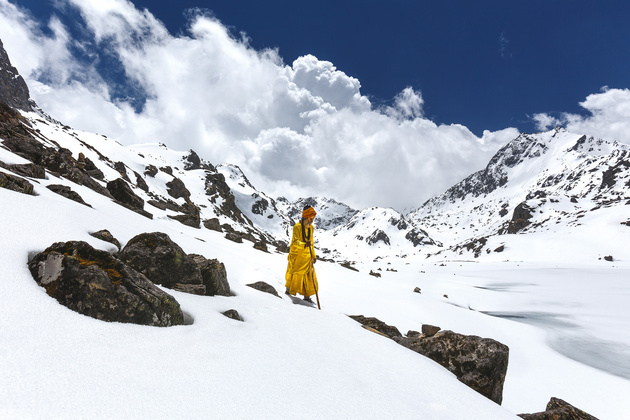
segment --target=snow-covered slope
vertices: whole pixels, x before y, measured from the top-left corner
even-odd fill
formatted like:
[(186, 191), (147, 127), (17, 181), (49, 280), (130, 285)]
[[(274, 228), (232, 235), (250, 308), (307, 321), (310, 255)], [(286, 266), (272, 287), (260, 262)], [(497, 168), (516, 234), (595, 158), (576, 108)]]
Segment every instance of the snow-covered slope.
[[(326, 259), (315, 264), (320, 286), (321, 312), (246, 286), (262, 280), (282, 292), (287, 254), (253, 248), (252, 241), (280, 246), (305, 201), (274, 200), (255, 188), (238, 168), (228, 164), (213, 166), (190, 151), (174, 151), (158, 143), (126, 147), (105, 136), (73, 130), (39, 112), (12, 113), (0, 107), (0, 179), (18, 180), (18, 187), (1, 183), (0, 197), (0, 419), (41, 418), (336, 418), (517, 419), (516, 413), (543, 411), (550, 397), (559, 397), (602, 419), (621, 419), (630, 411), (630, 369), (630, 289), (628, 147), (559, 131), (521, 136), (497, 153), (486, 169), (470, 177), (408, 216), (383, 207), (355, 211), (331, 199), (314, 199), (319, 215), (316, 248)], [(178, 300), (193, 324), (166, 328), (102, 322), (64, 308), (36, 284), (27, 267), (29, 257), (58, 241), (81, 240), (113, 253), (116, 247), (89, 234), (107, 228), (123, 245), (140, 232), (166, 232), (186, 252), (218, 259), (225, 264), (233, 297), (198, 296), (165, 289)], [(498, 340), (511, 348), (501, 407), (468, 388), (434, 362), (365, 329), (346, 315), (374, 316), (402, 331), (420, 331), (423, 324)], [(108, 191), (108, 183), (120, 180), (142, 202), (124, 206)], [(69, 188), (88, 206), (51, 191), (53, 184)], [(240, 323), (221, 314), (235, 308), (245, 321)], [(352, 262), (353, 271), (328, 260)], [(517, 207), (523, 217), (513, 217)], [(518, 234), (505, 234), (512, 227)]]

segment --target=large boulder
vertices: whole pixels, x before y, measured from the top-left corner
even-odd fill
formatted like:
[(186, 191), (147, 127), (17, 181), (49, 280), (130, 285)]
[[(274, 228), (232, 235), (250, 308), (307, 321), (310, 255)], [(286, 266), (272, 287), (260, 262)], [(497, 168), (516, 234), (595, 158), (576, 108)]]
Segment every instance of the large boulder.
[(206, 295), (211, 296), (219, 295), (222, 296), (232, 296), (227, 278), (227, 273), (225, 267), (225, 265), (216, 259), (207, 259), (200, 255), (194, 254), (190, 254), (191, 257), (199, 267), (204, 285), (206, 289)]
[(107, 252), (95, 249), (85, 242), (72, 241), (56, 243), (34, 257), (28, 264), (30, 270), (37, 283), (44, 288), (49, 295), (68, 308), (80, 313), (100, 320), (156, 326), (183, 325), (184, 317), (179, 304), (174, 298), (157, 287), (143, 275), (130, 268)]
[(425, 336), (393, 338), (400, 344), (439, 363), (450, 371), (462, 382), (498, 404), (501, 404), (503, 387), (507, 371), (509, 354), (509, 347), (493, 339), (459, 334), (451, 331), (441, 331), (430, 337)]
[(160, 232), (140, 234), (131, 239), (122, 250), (119, 255), (121, 261), (143, 274), (154, 283), (173, 289), (194, 294), (205, 295), (206, 291), (200, 270), (193, 258), (185, 253), (179, 245), (172, 241), (168, 235)]

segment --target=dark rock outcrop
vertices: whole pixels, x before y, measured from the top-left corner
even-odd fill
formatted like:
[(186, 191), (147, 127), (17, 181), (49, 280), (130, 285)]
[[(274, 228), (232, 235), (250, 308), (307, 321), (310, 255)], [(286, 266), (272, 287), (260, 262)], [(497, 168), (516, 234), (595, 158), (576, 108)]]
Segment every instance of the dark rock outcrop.
[(0, 41), (0, 101), (6, 103), (8, 106), (26, 111), (33, 111), (30, 100), (29, 90), (24, 80), (16, 68), (12, 66), (10, 60), (1, 40)]
[(445, 367), (454, 374), (460, 381), (498, 404), (502, 403), (502, 392), (508, 365), (509, 351), (507, 346), (493, 339), (458, 334), (451, 331), (441, 331), (431, 337), (427, 336), (395, 338), (398, 343), (418, 353), (428, 357)]
[(79, 194), (71, 189), (70, 187), (58, 184), (52, 184), (47, 186), (48, 189), (60, 195), (76, 202), (87, 206), (92, 207), (91, 205), (87, 204)]
[(187, 201), (191, 200), (190, 199), (190, 191), (186, 187), (184, 183), (181, 179), (177, 178), (172, 178), (174, 179), (166, 183), (167, 189), (168, 194), (172, 197), (176, 199), (183, 198)]
[(581, 410), (558, 398), (552, 397), (546, 407), (546, 411), (530, 414), (519, 414), (518, 416), (527, 420), (597, 420), (597, 418)]
[(197, 254), (190, 254), (190, 256), (198, 266), (201, 274), (203, 283), (205, 286), (206, 290), (205, 294), (209, 296), (221, 295), (222, 296), (232, 296), (229, 285), (225, 265), (216, 259), (209, 259)]
[(100, 320), (158, 326), (183, 325), (184, 318), (179, 304), (174, 298), (157, 287), (143, 275), (130, 268), (107, 252), (95, 249), (85, 242), (73, 242), (56, 243), (34, 257), (28, 264), (30, 270), (37, 283), (46, 289), (46, 293), (63, 305), (77, 312)]
[(21, 193), (30, 195), (34, 195), (33, 186), (29, 181), (23, 178), (6, 173), (0, 172), (0, 188), (4, 188), (13, 191)]
[(387, 245), (390, 245), (390, 239), (386, 233), (384, 231), (380, 230), (375, 230), (367, 239), (366, 237), (366, 241), (369, 245), (373, 245), (380, 241)]
[(154, 283), (173, 289), (194, 294), (205, 295), (206, 289), (203, 283), (201, 272), (194, 259), (183, 251), (181, 247), (171, 240), (169, 236), (160, 232), (144, 233), (136, 236), (129, 241), (118, 255), (121, 261), (143, 274)]
[(127, 208), (148, 218), (152, 219), (153, 215), (144, 210), (144, 200), (134, 193), (133, 191), (126, 181), (121, 178), (116, 179), (107, 183), (107, 189), (117, 203)]
[(521, 203), (514, 209), (513, 216), (509, 224), (507, 232), (509, 234), (515, 234), (523, 229), (531, 223), (532, 214), (531, 212), (532, 210), (525, 202)]

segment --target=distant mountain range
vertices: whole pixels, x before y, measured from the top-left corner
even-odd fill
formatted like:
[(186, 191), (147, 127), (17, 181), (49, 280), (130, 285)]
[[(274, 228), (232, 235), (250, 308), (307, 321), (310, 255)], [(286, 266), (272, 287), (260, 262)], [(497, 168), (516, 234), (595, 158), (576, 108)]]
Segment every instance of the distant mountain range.
[[(511, 234), (535, 233), (540, 230), (578, 227), (586, 212), (601, 213), (630, 204), (630, 146), (567, 132), (561, 129), (535, 134), (522, 134), (499, 150), (484, 169), (471, 175), (442, 194), (429, 200), (407, 215), (388, 208), (371, 208), (356, 210), (331, 198), (309, 197), (294, 201), (269, 196), (252, 185), (240, 168), (229, 164), (214, 165), (201, 159), (194, 151), (175, 151), (162, 144), (146, 144), (126, 147), (104, 136), (75, 130), (51, 118), (30, 99), (27, 86), (11, 63), (0, 42), (0, 100), (3, 104), (0, 119), (0, 141), (3, 147), (25, 161), (20, 164), (0, 161), (0, 166), (15, 185), (44, 178), (50, 173), (72, 182), (57, 188), (58, 192), (79, 203), (84, 202), (81, 191), (86, 187), (150, 218), (168, 219), (195, 228), (221, 231), (231, 240), (248, 240), (262, 248), (274, 247), (280, 251), (286, 251), (293, 223), (297, 221), (304, 206), (311, 205), (317, 209), (318, 243), (321, 257), (342, 261), (353, 260), (362, 255), (371, 258), (390, 256), (402, 257), (410, 253), (467, 255), (477, 257), (496, 251), (485, 246), (488, 238)], [(630, 216), (617, 221), (621, 230), (630, 227)]]

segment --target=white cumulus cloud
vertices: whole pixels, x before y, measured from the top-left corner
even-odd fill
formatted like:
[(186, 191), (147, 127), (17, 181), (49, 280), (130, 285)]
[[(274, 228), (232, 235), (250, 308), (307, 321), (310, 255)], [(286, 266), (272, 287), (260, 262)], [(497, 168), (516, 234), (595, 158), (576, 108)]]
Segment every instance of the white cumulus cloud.
[[(498, 148), (519, 134), (514, 128), (486, 133), (480, 139), (462, 125), (438, 125), (424, 117), (422, 93), (408, 87), (395, 97), (392, 106), (376, 110), (361, 90), (360, 81), (327, 62), (307, 53), (287, 66), (276, 49), (254, 50), (244, 35), (235, 36), (218, 19), (205, 11), (190, 10), (187, 31), (174, 36), (147, 10), (139, 10), (128, 0), (58, 0), (57, 17), (41, 23), (6, 0), (0, 0), (0, 36), (14, 64), (26, 79), (38, 104), (55, 118), (74, 127), (106, 135), (127, 144), (161, 141), (174, 149), (193, 149), (203, 158), (215, 163), (237, 163), (257, 187), (273, 195), (294, 197), (325, 194), (356, 207), (376, 205), (405, 209), (415, 208), (473, 172), (482, 169)], [(120, 67), (117, 81), (101, 74), (103, 60), (112, 60)], [(80, 14), (79, 29), (64, 26), (63, 16), (69, 9)], [(81, 50), (82, 59), (74, 55)]]

